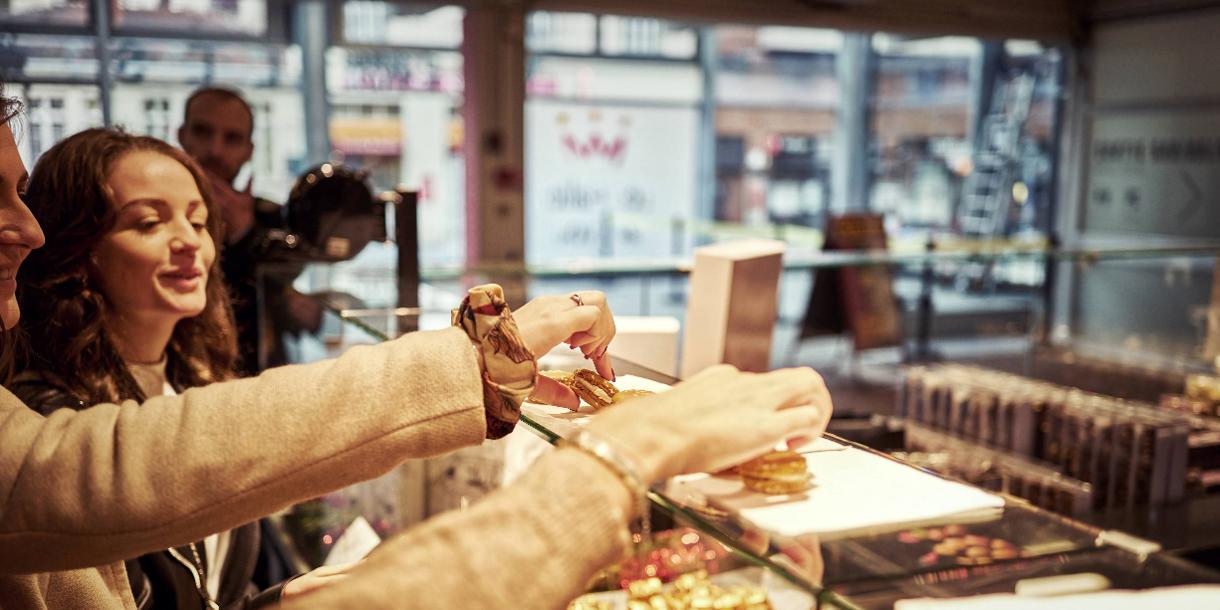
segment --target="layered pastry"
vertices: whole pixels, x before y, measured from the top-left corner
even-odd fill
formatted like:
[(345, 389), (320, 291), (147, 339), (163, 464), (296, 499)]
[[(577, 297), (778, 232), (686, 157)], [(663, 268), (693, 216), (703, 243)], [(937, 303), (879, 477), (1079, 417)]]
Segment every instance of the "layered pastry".
[(587, 369), (580, 369), (573, 372), (554, 370), (542, 371), (538, 374), (555, 380), (570, 388), (581, 399), (595, 409), (599, 410), (613, 404), (615, 397), (621, 393), (617, 387), (594, 371)]
[(613, 404), (613, 399), (619, 392), (618, 388), (594, 371), (587, 369), (579, 369), (573, 373), (573, 379), (569, 387), (583, 400), (594, 408), (599, 410)]
[(771, 452), (740, 465), (738, 471), (746, 488), (769, 495), (798, 493), (809, 489), (811, 478), (804, 457), (791, 450)]

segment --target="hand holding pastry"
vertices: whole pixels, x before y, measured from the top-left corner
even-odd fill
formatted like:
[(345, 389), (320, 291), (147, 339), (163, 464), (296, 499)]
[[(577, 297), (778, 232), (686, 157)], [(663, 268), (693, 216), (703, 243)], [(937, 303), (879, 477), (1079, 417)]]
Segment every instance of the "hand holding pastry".
[(606, 379), (614, 381), (615, 375), (606, 351), (616, 332), (613, 315), (603, 293), (596, 291), (583, 291), (565, 295), (544, 296), (535, 299), (513, 312), (523, 336), (535, 355), (542, 356), (560, 343), (567, 343), (574, 349), (579, 348), (587, 359), (592, 360), (598, 373)]
[[(561, 343), (567, 343), (573, 347), (581, 349), (587, 358), (592, 360), (599, 374), (606, 379), (614, 380), (614, 371), (606, 350), (616, 331), (612, 313), (602, 292), (595, 291), (584, 291), (567, 295), (557, 295), (538, 297), (513, 312), (520, 333), (534, 355), (542, 356)], [(540, 377), (533, 396), (539, 401), (576, 410), (581, 400), (566, 386), (546, 377)]]
[(779, 442), (787, 440), (794, 447), (818, 437), (825, 428), (832, 411), (830, 396), (820, 376), (809, 368), (784, 369), (765, 373), (743, 373), (728, 365), (719, 365), (708, 369), (667, 392), (632, 399), (600, 413), (588, 423), (587, 429), (634, 456), (642, 470), (641, 477), (653, 482), (682, 473), (716, 471), (764, 454)]

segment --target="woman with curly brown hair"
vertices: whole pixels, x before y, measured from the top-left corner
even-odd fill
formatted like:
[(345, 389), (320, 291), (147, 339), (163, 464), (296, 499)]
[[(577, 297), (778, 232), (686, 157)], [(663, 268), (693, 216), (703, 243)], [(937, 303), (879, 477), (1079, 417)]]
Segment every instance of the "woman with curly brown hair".
[[(47, 246), (32, 252), (21, 269), (18, 301), (26, 315), (17, 350), (25, 365), (8, 388), (31, 408), (47, 416), (59, 408), (82, 409), (94, 404), (144, 400), (234, 377), (235, 333), (216, 251), (221, 218), (199, 167), (183, 152), (158, 139), (107, 129), (91, 129), (66, 138), (43, 155), (29, 179), (26, 202), (48, 238)], [(260, 593), (252, 584), (260, 543), (260, 523), (252, 522), (236, 529), (126, 561), (128, 579), (139, 608), (188, 609), (213, 601), (224, 608), (254, 608), (270, 605), (299, 590), (303, 583), (281, 584)]]

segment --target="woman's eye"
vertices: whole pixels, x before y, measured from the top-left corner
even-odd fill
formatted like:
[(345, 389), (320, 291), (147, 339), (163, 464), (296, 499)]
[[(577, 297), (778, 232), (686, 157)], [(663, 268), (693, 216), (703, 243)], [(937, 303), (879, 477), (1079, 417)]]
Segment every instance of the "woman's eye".
[(205, 222), (192, 222), (192, 225), (197, 232), (201, 232), (205, 230), (207, 226)]
[(154, 228), (159, 224), (160, 220), (156, 218), (146, 218), (148, 219), (143, 219), (137, 222), (137, 227), (141, 230), (145, 231), (150, 230)]

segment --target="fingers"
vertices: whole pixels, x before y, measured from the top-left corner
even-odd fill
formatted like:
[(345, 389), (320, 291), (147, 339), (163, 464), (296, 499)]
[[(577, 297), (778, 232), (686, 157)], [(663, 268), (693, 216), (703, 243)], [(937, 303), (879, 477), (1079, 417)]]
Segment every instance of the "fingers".
[(602, 377), (611, 381), (616, 381), (616, 377), (609, 354), (604, 351), (600, 356), (593, 357), (593, 362), (598, 373)]
[[(819, 436), (824, 429), (825, 423), (819, 408), (811, 406), (795, 407), (778, 411), (769, 416), (764, 424), (764, 428), (771, 438), (776, 442), (792, 439), (797, 439), (797, 446)], [(789, 447), (794, 446), (789, 441)]]
[(579, 409), (580, 400), (572, 390), (566, 386), (551, 378), (539, 375), (533, 392), (529, 398), (533, 401), (560, 406), (575, 411)]
[(829, 409), (829, 396), (822, 379), (812, 368), (800, 367), (773, 371), (755, 376), (754, 382), (764, 387), (755, 403), (762, 408), (781, 409), (797, 405), (814, 404), (822, 405)]
[(566, 342), (573, 348), (582, 347), (597, 342), (597, 337), (587, 332), (582, 331), (572, 334)]

